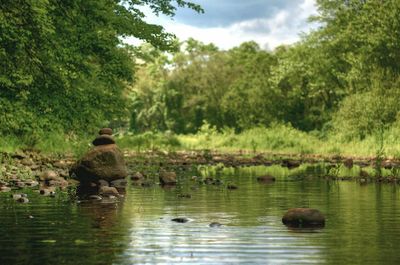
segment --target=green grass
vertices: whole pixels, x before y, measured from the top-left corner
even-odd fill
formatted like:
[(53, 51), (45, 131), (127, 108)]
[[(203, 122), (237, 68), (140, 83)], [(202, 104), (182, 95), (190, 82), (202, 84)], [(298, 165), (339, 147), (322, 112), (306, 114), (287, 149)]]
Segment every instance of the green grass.
[(91, 139), (87, 137), (79, 137), (75, 135), (67, 135), (56, 133), (50, 133), (37, 137), (37, 136), (33, 139), (28, 139), (25, 137), (21, 139), (15, 136), (0, 136), (0, 151), (2, 152), (13, 153), (25, 150), (30, 150), (39, 151), (44, 154), (59, 155), (72, 155), (76, 157), (80, 156), (90, 148)]
[[(300, 131), (286, 125), (275, 125), (274, 127), (266, 128), (255, 128), (236, 134), (232, 131), (217, 132), (214, 130), (206, 131), (202, 131), (196, 134), (184, 135), (176, 135), (157, 133), (149, 133), (138, 135), (124, 135), (117, 141), (122, 148), (139, 151), (153, 149), (157, 149), (173, 151), (180, 150), (213, 150), (223, 152), (234, 152), (243, 151), (247, 153), (269, 152), (278, 153), (303, 155), (308, 154), (333, 155), (352, 156), (376, 156), (382, 146), (377, 136), (370, 136), (362, 140), (345, 141), (339, 136), (333, 134), (327, 137), (322, 138), (315, 133), (308, 133)], [(387, 157), (391, 157), (400, 158), (400, 142), (397, 135), (400, 135), (400, 131), (391, 129), (384, 132), (382, 136), (383, 142), (383, 154)]]
[[(117, 144), (124, 150), (131, 150), (140, 152), (148, 150), (163, 150), (171, 152), (181, 150), (216, 151), (229, 153), (242, 151), (248, 154), (263, 152), (304, 155), (309, 154), (355, 156), (377, 156), (378, 152), (380, 156), (400, 158), (400, 142), (398, 137), (400, 131), (397, 127), (386, 130), (378, 137), (373, 135), (361, 140), (345, 141), (338, 135), (332, 135), (322, 138), (316, 133), (308, 133), (297, 130), (287, 125), (278, 124), (268, 128), (255, 128), (247, 130), (239, 134), (235, 134), (232, 130), (226, 130), (220, 133), (213, 129), (203, 130), (196, 134), (182, 135), (175, 135), (171, 133), (156, 133), (148, 132), (141, 134), (126, 133), (115, 136)], [(79, 157), (90, 148), (91, 142), (95, 136), (79, 137), (75, 135), (66, 135), (51, 133), (36, 139), (35, 141), (6, 136), (0, 137), (0, 151), (7, 152), (14, 152), (25, 149), (31, 149), (33, 143), (33, 149), (38, 150), (46, 154), (71, 154)]]

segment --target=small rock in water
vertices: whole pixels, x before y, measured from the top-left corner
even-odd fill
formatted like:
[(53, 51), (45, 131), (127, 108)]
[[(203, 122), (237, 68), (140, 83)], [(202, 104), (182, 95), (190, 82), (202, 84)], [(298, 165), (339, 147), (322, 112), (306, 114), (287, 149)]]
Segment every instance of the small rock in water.
[(102, 200), (102, 197), (98, 195), (90, 195), (88, 198), (91, 200)]
[(101, 186), (99, 190), (99, 194), (105, 196), (117, 196), (119, 195), (118, 190), (114, 187)]
[(303, 228), (314, 227), (323, 227), (325, 224), (325, 218), (322, 213), (318, 210), (317, 209), (305, 208), (293, 208), (288, 210), (285, 214), (282, 219), (283, 224), (284, 224), (289, 227)]
[(49, 196), (52, 191), (48, 189), (44, 188), (43, 188), (42, 189), (41, 188), (39, 192), (41, 195), (48, 196)]
[(227, 187), (227, 189), (231, 190), (235, 190), (238, 189), (238, 186), (237, 186), (233, 184), (228, 184)]
[(191, 198), (192, 197), (191, 194), (178, 194), (178, 198)]
[(265, 175), (263, 176), (257, 177), (257, 181), (261, 182), (262, 183), (268, 183), (275, 182), (276, 178), (275, 180), (275, 177), (269, 175)]
[(209, 224), (209, 227), (218, 227), (222, 226), (222, 224), (218, 222), (213, 222)]
[(139, 180), (144, 179), (144, 177), (142, 173), (138, 172), (137, 172), (131, 176), (131, 180), (135, 180), (135, 181)]
[(96, 137), (94, 141), (91, 143), (95, 146), (104, 145), (112, 144), (115, 144), (115, 141), (112, 136), (104, 134)]
[(17, 200), (21, 198), (23, 196), (20, 194), (12, 194), (11, 197), (15, 200)]
[(121, 188), (125, 188), (127, 184), (127, 180), (123, 179), (119, 179), (117, 180), (111, 181), (111, 185), (112, 187)]
[(24, 203), (28, 203), (29, 201), (29, 199), (25, 197), (21, 197), (15, 201), (18, 201), (16, 202)]
[(185, 217), (177, 217), (179, 218), (174, 218), (170, 220), (176, 222), (181, 223), (185, 223), (190, 221), (191, 220)]
[(214, 179), (210, 177), (206, 177), (208, 178), (205, 178), (204, 183), (208, 185), (209, 184), (210, 184), (214, 183)]
[(364, 178), (360, 178), (359, 181), (360, 184), (366, 184), (367, 182), (368, 181)]
[(176, 177), (177, 177), (175, 172), (171, 171), (160, 170), (159, 177), (159, 178), (161, 185), (175, 185), (177, 182)]
[(99, 130), (99, 135), (111, 135), (113, 134), (113, 130), (110, 128), (103, 128)]
[(50, 191), (49, 194), (50, 197), (55, 197), (56, 196), (56, 192), (54, 191)]
[(153, 186), (153, 183), (149, 181), (144, 181), (146, 182), (141, 183), (141, 186), (147, 188)]
[(211, 184), (216, 185), (222, 185), (223, 183), (223, 181), (219, 179), (217, 179)]

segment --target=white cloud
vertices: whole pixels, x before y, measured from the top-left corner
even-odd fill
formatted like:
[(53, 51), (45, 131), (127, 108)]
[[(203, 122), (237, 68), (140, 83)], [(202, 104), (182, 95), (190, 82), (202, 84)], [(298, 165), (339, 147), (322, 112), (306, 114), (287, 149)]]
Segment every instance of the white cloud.
[(251, 19), (237, 22), (225, 27), (210, 27), (206, 28), (193, 26), (177, 22), (165, 17), (158, 17), (152, 14), (148, 11), (144, 11), (148, 15), (147, 21), (163, 25), (167, 32), (173, 32), (180, 40), (184, 40), (191, 38), (207, 43), (213, 43), (222, 49), (228, 49), (237, 46), (246, 41), (256, 41), (262, 47), (267, 47), (272, 49), (282, 44), (291, 44), (299, 40), (299, 33), (304, 32), (308, 32), (313, 26), (305, 22), (310, 15), (316, 14), (315, 0), (304, 0), (303, 3), (296, 8), (292, 8), (287, 10), (283, 9), (279, 11), (273, 16), (269, 18), (263, 18)]

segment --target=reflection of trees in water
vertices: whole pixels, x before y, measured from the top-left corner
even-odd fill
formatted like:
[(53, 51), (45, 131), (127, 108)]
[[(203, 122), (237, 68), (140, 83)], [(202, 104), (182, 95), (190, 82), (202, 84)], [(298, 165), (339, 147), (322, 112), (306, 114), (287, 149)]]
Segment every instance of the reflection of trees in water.
[(104, 199), (100, 201), (89, 201), (81, 203), (79, 207), (79, 211), (80, 215), (89, 221), (88, 226), (90, 233), (91, 242), (89, 242), (91, 248), (95, 249), (97, 258), (95, 260), (100, 260), (106, 264), (118, 263), (118, 257), (125, 251), (129, 244), (129, 239), (128, 234), (129, 226), (124, 224), (125, 220), (122, 216), (123, 202), (123, 198), (119, 198), (118, 200)]

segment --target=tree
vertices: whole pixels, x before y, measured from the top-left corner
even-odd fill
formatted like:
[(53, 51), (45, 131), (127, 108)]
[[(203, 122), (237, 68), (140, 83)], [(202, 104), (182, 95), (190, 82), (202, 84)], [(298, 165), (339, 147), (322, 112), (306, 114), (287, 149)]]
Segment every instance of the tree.
[(202, 13), (200, 6), (183, 0), (134, 0), (130, 1), (100, 0), (22, 0), (10, 1), (0, 0), (0, 93), (1, 133), (22, 135), (45, 130), (78, 131), (82, 132), (126, 114), (126, 98), (124, 94), (127, 83), (132, 82), (133, 72), (133, 49), (123, 41), (124, 37), (132, 36), (143, 40), (162, 50), (176, 50), (175, 36), (165, 32), (162, 26), (146, 23), (144, 13), (140, 10), (140, 6), (148, 6), (154, 13), (173, 16), (177, 7), (187, 7)]

